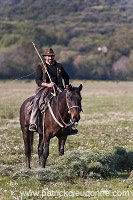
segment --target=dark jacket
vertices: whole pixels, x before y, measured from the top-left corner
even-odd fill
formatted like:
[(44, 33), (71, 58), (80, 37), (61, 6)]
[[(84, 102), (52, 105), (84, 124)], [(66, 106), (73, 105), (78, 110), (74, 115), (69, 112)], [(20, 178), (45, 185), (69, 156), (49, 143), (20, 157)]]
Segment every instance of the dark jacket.
[[(54, 61), (54, 65), (50, 66), (44, 62), (44, 64), (42, 63), (41, 63), (37, 66), (36, 75), (36, 81), (37, 85), (36, 92), (37, 94), (41, 89), (45, 88), (41, 86), (42, 82), (50, 83), (50, 81), (47, 74), (46, 70), (47, 69), (52, 80), (52, 82), (55, 82), (57, 86), (58, 85), (61, 89), (64, 89), (64, 85), (68, 85), (69, 83), (69, 77), (67, 73), (64, 69), (62, 65), (61, 64), (56, 62), (57, 61)], [(62, 79), (64, 80), (64, 84), (63, 83)], [(46, 67), (46, 69), (44, 68)], [(44, 66), (45, 64), (45, 67)]]

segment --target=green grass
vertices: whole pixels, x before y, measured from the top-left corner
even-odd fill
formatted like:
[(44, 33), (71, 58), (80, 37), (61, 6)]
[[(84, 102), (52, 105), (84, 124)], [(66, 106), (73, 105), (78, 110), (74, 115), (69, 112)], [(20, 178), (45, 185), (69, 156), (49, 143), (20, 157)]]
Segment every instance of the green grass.
[(58, 157), (58, 142), (56, 138), (52, 138), (50, 145), (50, 154), (47, 161), (45, 170), (38, 167), (38, 157), (37, 153), (38, 135), (35, 134), (32, 158), (32, 169), (28, 171), (25, 167), (25, 163), (24, 148), (22, 136), (19, 123), (19, 109), (23, 101), (28, 97), (34, 94), (35, 86), (35, 82), (15, 81), (14, 82), (8, 81), (0, 82), (0, 91), (1, 95), (0, 108), (0, 140), (1, 144), (0, 149), (0, 155), (1, 194), (0, 198), (4, 200), (19, 199), (25, 200), (28, 199), (32, 200), (49, 199), (93, 199), (104, 200), (102, 199), (113, 200), (133, 200), (133, 173), (129, 171), (128, 165), (133, 166), (133, 148), (132, 144), (133, 140), (133, 82), (108, 82), (86, 81), (80, 81), (71, 81), (74, 86), (78, 86), (81, 82), (83, 84), (82, 99), (83, 113), (81, 113), (81, 119), (78, 128), (80, 133), (74, 136), (69, 136), (66, 142), (65, 151), (65, 155), (61, 157)]

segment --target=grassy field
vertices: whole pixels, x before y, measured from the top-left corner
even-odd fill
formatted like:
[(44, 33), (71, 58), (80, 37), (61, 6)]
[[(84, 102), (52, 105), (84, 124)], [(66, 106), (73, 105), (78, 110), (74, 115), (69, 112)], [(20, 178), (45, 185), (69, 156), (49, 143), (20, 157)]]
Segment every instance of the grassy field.
[(47, 161), (45, 170), (38, 167), (38, 157), (37, 153), (38, 135), (35, 133), (34, 142), (34, 151), (32, 155), (32, 169), (28, 171), (25, 167), (24, 147), (19, 122), (19, 109), (23, 101), (30, 96), (34, 94), (35, 87), (36, 87), (34, 82), (16, 81), (0, 81), (0, 92), (1, 96), (0, 103), (0, 155), (0, 166), (1, 186), (0, 199), (5, 200), (9, 200), (13, 199), (22, 200), (31, 199), (29, 200), (52, 199), (73, 199), (80, 200), (84, 199), (107, 200), (133, 200), (133, 174), (131, 170), (133, 167), (133, 82), (119, 82), (75, 81), (71, 81), (72, 85), (77, 86), (81, 83), (83, 84), (82, 97), (83, 114), (81, 112), (81, 119), (78, 126), (79, 134), (72, 136), (68, 136), (65, 148), (65, 155), (61, 157), (58, 157), (57, 139), (53, 138), (50, 144), (50, 154)]

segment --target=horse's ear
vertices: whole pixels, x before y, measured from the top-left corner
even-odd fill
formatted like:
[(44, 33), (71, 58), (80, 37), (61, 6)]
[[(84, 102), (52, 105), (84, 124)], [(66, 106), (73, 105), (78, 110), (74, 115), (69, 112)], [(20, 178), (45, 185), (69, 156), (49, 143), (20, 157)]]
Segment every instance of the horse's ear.
[(68, 89), (70, 92), (72, 89), (72, 85), (70, 83)]
[(83, 87), (82, 84), (80, 84), (79, 89), (79, 91), (81, 91)]

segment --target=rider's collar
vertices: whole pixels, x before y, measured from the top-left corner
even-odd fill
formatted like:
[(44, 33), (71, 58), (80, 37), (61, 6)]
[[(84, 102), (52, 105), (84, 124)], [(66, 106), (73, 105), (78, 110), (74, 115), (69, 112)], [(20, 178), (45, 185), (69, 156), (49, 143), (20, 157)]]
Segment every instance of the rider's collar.
[(49, 65), (54, 65), (54, 60), (53, 63), (45, 62)]

